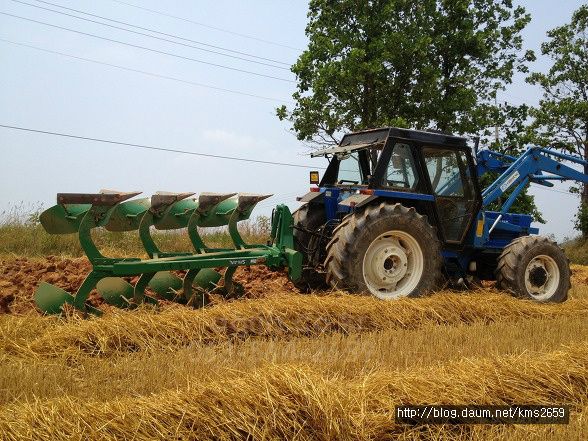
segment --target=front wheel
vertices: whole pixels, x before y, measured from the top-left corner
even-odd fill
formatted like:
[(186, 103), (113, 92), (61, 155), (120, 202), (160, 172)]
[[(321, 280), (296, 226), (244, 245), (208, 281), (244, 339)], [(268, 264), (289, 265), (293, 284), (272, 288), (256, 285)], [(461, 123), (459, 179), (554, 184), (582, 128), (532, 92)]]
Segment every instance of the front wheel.
[(415, 209), (396, 204), (381, 203), (380, 205), (367, 207), (364, 211), (348, 215), (334, 231), (333, 238), (327, 246), (327, 257), (325, 263), (328, 283), (332, 286), (355, 292), (366, 292), (382, 299), (389, 300), (407, 296), (417, 296), (438, 288), (441, 280), (442, 259), (440, 245), (435, 230), (428, 222), (425, 216), (420, 215)]
[(537, 236), (525, 236), (513, 240), (503, 251), (499, 258), (496, 277), (498, 287), (507, 291), (518, 297), (526, 298), (541, 302), (561, 302), (566, 301), (570, 287), (570, 273), (569, 262), (562, 249), (553, 241), (545, 237)]

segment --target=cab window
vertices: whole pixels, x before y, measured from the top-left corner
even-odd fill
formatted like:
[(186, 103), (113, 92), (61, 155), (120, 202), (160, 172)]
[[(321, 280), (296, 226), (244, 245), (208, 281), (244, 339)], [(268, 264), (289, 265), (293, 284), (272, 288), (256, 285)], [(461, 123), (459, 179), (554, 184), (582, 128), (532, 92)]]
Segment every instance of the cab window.
[(393, 148), (391, 157), (383, 183), (384, 186), (393, 187), (403, 189), (415, 189), (418, 180), (415, 165), (415, 161), (410, 146), (406, 144), (396, 143)]
[(353, 153), (340, 157), (339, 160), (340, 160), (338, 177), (337, 182), (339, 184), (349, 184), (353, 185), (362, 184), (366, 177), (363, 176), (362, 168), (360, 165), (358, 153)]
[(423, 148), (423, 154), (432, 189), (435, 195), (435, 199), (443, 233), (447, 241), (460, 242), (463, 238), (470, 222), (475, 214), (476, 201), (475, 188), (469, 171), (467, 155), (464, 151), (436, 148)]

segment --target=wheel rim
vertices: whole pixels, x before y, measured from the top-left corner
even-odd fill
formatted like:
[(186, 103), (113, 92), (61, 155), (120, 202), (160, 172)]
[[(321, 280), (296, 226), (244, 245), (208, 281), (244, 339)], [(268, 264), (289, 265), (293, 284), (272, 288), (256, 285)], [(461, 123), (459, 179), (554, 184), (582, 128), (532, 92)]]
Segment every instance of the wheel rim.
[(423, 272), (424, 264), (423, 254), (420, 246), (414, 237), (404, 231), (394, 230), (380, 235), (372, 242), (366, 251), (363, 261), (363, 271), (364, 281), (369, 291), (378, 298), (389, 300), (406, 296), (413, 292), (420, 280)]
[(531, 260), (528, 264), (525, 271), (525, 287), (530, 296), (539, 301), (547, 299), (554, 295), (558, 288), (560, 277), (560, 271), (554, 259), (546, 255), (538, 255)]

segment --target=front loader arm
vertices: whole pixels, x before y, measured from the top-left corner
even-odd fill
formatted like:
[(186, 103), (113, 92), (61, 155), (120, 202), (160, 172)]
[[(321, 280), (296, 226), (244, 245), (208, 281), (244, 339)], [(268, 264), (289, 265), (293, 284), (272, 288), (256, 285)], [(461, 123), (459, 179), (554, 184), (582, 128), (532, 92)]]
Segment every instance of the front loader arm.
[[(549, 186), (554, 186), (550, 181), (556, 180), (561, 181), (572, 180), (583, 183), (588, 183), (588, 175), (577, 170), (557, 160), (569, 161), (583, 166), (588, 165), (588, 162), (576, 156), (556, 152), (545, 148), (535, 147), (529, 147), (524, 154), (517, 158), (505, 155), (501, 158), (496, 155), (488, 155), (487, 151), (480, 151), (478, 169), (482, 171), (498, 170), (503, 169), (502, 174), (487, 188), (482, 192), (483, 202), (483, 207), (489, 206), (514, 186), (515, 188), (500, 210), (501, 213), (506, 213), (510, 208), (518, 196), (529, 182)], [(511, 160), (515, 160), (508, 164)]]

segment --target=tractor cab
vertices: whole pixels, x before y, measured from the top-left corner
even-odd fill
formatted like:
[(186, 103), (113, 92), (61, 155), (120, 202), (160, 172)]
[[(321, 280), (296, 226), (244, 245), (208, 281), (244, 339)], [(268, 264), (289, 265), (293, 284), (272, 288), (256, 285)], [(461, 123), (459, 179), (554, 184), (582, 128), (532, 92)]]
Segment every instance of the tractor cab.
[(307, 201), (320, 197), (324, 202), (328, 219), (344, 216), (353, 210), (372, 203), (379, 198), (400, 202), (428, 216), (439, 228), (440, 239), (448, 245), (461, 245), (467, 237), (467, 233), (481, 205), (480, 191), (477, 184), (475, 163), (466, 138), (431, 132), (394, 128), (384, 128), (345, 135), (338, 146), (314, 152), (311, 157), (323, 156), (329, 158), (329, 164), (319, 185), (318, 194), (306, 196)]

